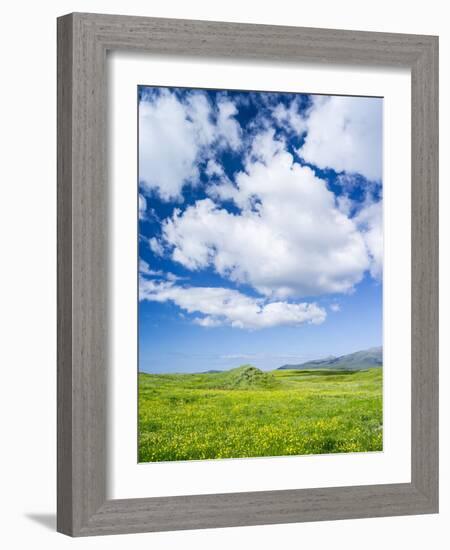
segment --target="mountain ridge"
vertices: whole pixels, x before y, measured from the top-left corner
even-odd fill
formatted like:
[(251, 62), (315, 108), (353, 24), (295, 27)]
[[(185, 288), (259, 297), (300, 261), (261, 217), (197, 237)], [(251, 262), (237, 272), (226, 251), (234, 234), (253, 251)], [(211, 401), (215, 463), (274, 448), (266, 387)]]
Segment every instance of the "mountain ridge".
[(313, 360), (298, 364), (285, 364), (275, 370), (297, 370), (318, 369), (355, 370), (362, 370), (370, 368), (378, 368), (382, 367), (383, 355), (383, 350), (382, 345), (335, 357), (334, 356)]

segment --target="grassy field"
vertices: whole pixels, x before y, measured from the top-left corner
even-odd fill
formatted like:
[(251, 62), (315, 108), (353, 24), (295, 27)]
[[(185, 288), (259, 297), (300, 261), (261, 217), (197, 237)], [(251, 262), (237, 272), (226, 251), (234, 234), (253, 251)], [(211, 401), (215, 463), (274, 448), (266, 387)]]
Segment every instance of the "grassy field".
[(139, 462), (317, 454), (382, 450), (382, 368), (376, 368), (357, 372), (325, 370), (281, 370), (265, 373), (248, 365), (225, 372), (194, 374), (139, 374)]

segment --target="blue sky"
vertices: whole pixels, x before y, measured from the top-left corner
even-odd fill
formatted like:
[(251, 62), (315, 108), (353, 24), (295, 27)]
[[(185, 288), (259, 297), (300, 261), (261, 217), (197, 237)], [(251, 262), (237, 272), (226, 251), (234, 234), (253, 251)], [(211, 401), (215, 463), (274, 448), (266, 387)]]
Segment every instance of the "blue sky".
[(382, 344), (382, 99), (317, 95), (138, 87), (139, 123), (139, 370), (147, 372), (199, 372), (211, 369), (229, 369), (248, 362), (264, 370), (330, 355), (338, 355)]

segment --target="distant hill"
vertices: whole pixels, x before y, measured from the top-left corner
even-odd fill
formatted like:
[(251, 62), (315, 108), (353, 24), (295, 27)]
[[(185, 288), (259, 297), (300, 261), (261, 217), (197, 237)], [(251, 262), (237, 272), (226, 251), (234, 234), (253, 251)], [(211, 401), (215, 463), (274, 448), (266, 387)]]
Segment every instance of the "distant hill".
[(287, 364), (280, 367), (276, 370), (289, 370), (325, 369), (348, 370), (362, 370), (377, 367), (382, 367), (382, 346), (375, 347), (345, 355), (337, 357), (330, 357), (314, 360), (299, 364)]

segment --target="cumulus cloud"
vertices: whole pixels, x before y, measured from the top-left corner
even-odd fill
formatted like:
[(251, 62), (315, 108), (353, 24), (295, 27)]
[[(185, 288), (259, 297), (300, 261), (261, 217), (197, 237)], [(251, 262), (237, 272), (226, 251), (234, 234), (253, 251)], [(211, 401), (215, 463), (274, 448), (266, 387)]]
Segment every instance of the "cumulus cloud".
[(311, 169), (294, 162), (292, 155), (284, 149), (282, 141), (276, 140), (271, 130), (254, 139), (262, 145), (258, 157), (251, 153), (246, 163), (246, 170), (236, 175), (236, 185), (216, 186), (216, 192), (220, 191), (222, 197), (233, 201), (239, 209), (239, 213), (230, 212), (209, 198), (199, 200), (182, 211), (176, 209), (172, 217), (165, 220), (162, 226), (162, 242), (174, 260), (191, 270), (199, 270), (212, 266), (218, 274), (236, 283), (249, 284), (261, 294), (271, 298), (303, 297), (330, 293), (349, 292), (361, 280), (371, 261), (366, 244), (367, 239), (359, 230), (357, 225), (336, 202), (334, 194), (328, 189), (325, 181), (318, 178)]
[(208, 176), (208, 183), (205, 190), (208, 196), (209, 196), (215, 200), (223, 201), (224, 200), (229, 200), (231, 195), (234, 193), (234, 187), (231, 181), (228, 177), (223, 168), (216, 160), (209, 160), (205, 169), (205, 175)]
[(239, 149), (241, 142), (241, 129), (234, 117), (238, 112), (236, 106), (230, 101), (226, 99), (221, 99), (218, 104), (218, 111), (216, 128), (217, 136), (223, 146), (228, 146), (232, 149), (235, 150)]
[(223, 98), (214, 107), (209, 101), (206, 94), (200, 91), (192, 92), (182, 98), (167, 90), (160, 91), (156, 90), (142, 97), (139, 106), (139, 178), (144, 190), (157, 192), (163, 201), (182, 200), (182, 187), (187, 184), (197, 185), (199, 177), (199, 164), (214, 154), (213, 148), (222, 149), (228, 147), (235, 150), (241, 146), (241, 129), (235, 118), (236, 108), (230, 100)]
[[(249, 160), (253, 162), (255, 161), (260, 161), (266, 165), (272, 161), (275, 156), (283, 152), (285, 148), (285, 141), (275, 137), (275, 131), (273, 128), (269, 128), (257, 133), (253, 140), (250, 151)], [(251, 162), (247, 162), (247, 166), (251, 169)]]
[(312, 105), (305, 115), (304, 120), (306, 135), (303, 146), (298, 150), (298, 154), (306, 161), (321, 168), (331, 168), (338, 172), (358, 173), (370, 180), (378, 181), (382, 179), (382, 98), (323, 96), (312, 96)]
[(320, 324), (326, 319), (326, 311), (314, 303), (289, 303), (284, 301), (268, 302), (262, 299), (250, 297), (234, 289), (211, 287), (185, 287), (164, 281), (160, 282), (141, 277), (139, 285), (140, 300), (145, 300), (159, 302), (172, 302), (185, 311), (191, 314), (199, 314), (203, 315), (194, 319), (195, 323), (205, 327), (211, 327), (225, 325), (243, 329), (259, 329), (285, 325)]
[(375, 202), (369, 201), (360, 211), (354, 219), (360, 228), (362, 234), (370, 257), (370, 274), (376, 279), (382, 278), (383, 264), (383, 226), (382, 205), (381, 201)]
[[(326, 310), (312, 301), (311, 296), (352, 292), (367, 271), (376, 279), (381, 278), (383, 253), (381, 201), (375, 202), (382, 174), (381, 149), (381, 100), (334, 97), (313, 97), (311, 106), (302, 112), (298, 98), (288, 104), (272, 101), (264, 113), (264, 122), (249, 127), (245, 141), (236, 118), (237, 106), (224, 93), (213, 105), (204, 92), (192, 92), (181, 95), (167, 90), (149, 95), (140, 104), (140, 182), (144, 193), (156, 192), (162, 200), (182, 203), (184, 185), (199, 185), (201, 169), (205, 188), (201, 199), (187, 205), (173, 204), (172, 214), (160, 222), (159, 236), (148, 238), (149, 249), (157, 256), (172, 260), (193, 272), (211, 269), (234, 285), (248, 285), (256, 291), (257, 297), (244, 294), (242, 288), (195, 287), (182, 285), (179, 276), (154, 270), (145, 262), (140, 263), (140, 299), (161, 303), (170, 302), (191, 316), (192, 322), (203, 327), (229, 326), (252, 330), (285, 325), (320, 324), (326, 319)], [(222, 152), (227, 149), (241, 152), (242, 170), (231, 177), (220, 162)], [(316, 175), (314, 167), (334, 169), (341, 192), (335, 195), (327, 182)], [(296, 156), (289, 152), (287, 141), (291, 131), (305, 138)], [(353, 189), (367, 187), (363, 205), (351, 200)], [(152, 216), (144, 195), (139, 195), (139, 216)], [(326, 307), (331, 312), (340, 312), (340, 305), (335, 302)], [(269, 125), (278, 123), (277, 130)], [(305, 166), (303, 160), (314, 166)]]
[(300, 112), (300, 99), (296, 96), (291, 102), (288, 107), (283, 103), (278, 103), (271, 113), (279, 125), (283, 125), (297, 134), (302, 135), (307, 129), (305, 117)]

